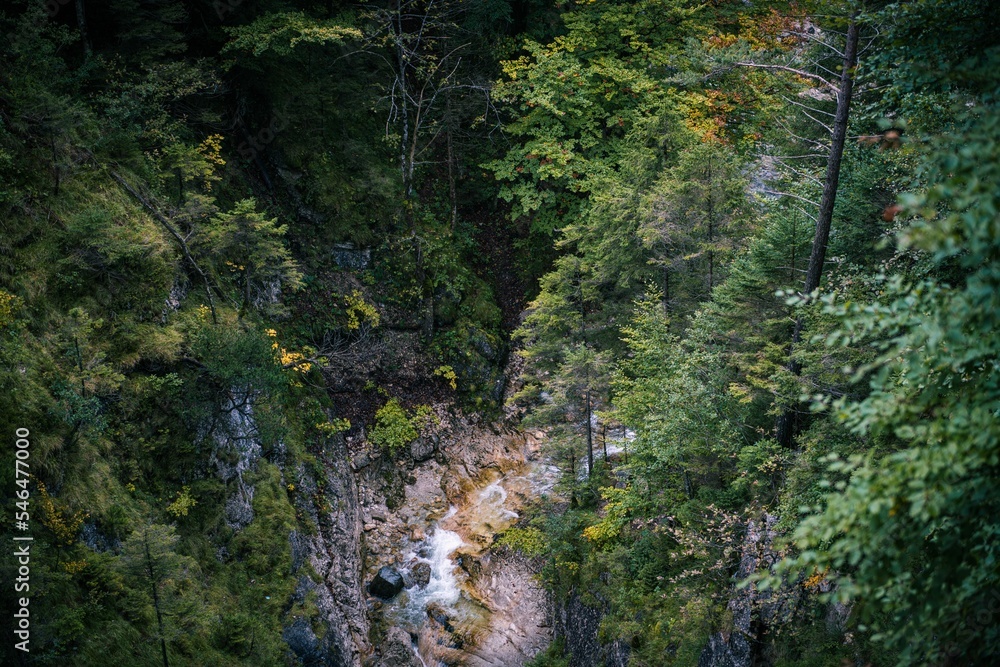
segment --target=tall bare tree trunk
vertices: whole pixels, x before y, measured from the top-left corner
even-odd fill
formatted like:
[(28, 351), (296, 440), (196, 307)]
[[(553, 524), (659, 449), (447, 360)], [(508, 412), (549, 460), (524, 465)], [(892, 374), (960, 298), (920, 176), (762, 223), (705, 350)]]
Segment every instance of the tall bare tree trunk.
[[(837, 106), (822, 195), (804, 289), (804, 294), (809, 294), (818, 288), (822, 275), (833, 215), (848, 124), (855, 74), (859, 36), (859, 26), (856, 20), (856, 15), (852, 15), (848, 27), (840, 84), (837, 96)], [(789, 447), (797, 431), (797, 410), (785, 409), (776, 423), (776, 438), (782, 446)], [(800, 315), (796, 321), (791, 344), (791, 355), (801, 340), (803, 321)], [(788, 369), (797, 376), (801, 370), (800, 364), (792, 356)]]
[(160, 638), (160, 644), (163, 663), (164, 667), (169, 667), (168, 657), (165, 640), (165, 632), (158, 590), (158, 579), (155, 564), (152, 557), (149, 544), (148, 532), (143, 534), (143, 543), (145, 554), (147, 575), (149, 575), (152, 594)]
[(586, 407), (587, 429), (588, 466), (588, 477), (592, 476), (594, 468), (593, 443), (592, 420), (591, 389), (588, 388), (586, 392)]
[(453, 234), (455, 231), (457, 220), (457, 206), (456, 185), (454, 163), (452, 117), (451, 96), (449, 92), (446, 98), (447, 108), (446, 114), (447, 132), (446, 136), (447, 142), (447, 156), (450, 202), (451, 212), (450, 229)]
[(85, 55), (88, 59), (92, 54), (92, 45), (89, 36), (85, 13), (84, 0), (75, 0), (75, 6), (79, 31), (84, 50)]

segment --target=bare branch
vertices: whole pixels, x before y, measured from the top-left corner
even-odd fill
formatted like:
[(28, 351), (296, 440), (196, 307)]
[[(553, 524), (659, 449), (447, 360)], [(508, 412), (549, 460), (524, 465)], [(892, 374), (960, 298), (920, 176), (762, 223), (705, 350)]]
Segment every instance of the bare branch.
[(814, 206), (819, 207), (819, 203), (802, 196), (791, 193), (784, 192), (767, 189), (764, 189), (763, 192), (773, 195), (781, 197), (788, 197), (797, 199), (807, 203)]
[(771, 70), (785, 71), (793, 73), (804, 78), (814, 79), (829, 89), (839, 94), (840, 90), (839, 87), (819, 75), (802, 70), (781, 65), (772, 65), (749, 62), (738, 62), (733, 65), (738, 66)]
[(810, 180), (819, 186), (822, 182), (819, 178), (805, 170), (797, 168), (785, 163), (781, 160), (777, 158), (771, 158), (776, 162), (781, 165), (781, 167), (791, 172), (796, 175)]
[(794, 31), (786, 31), (790, 34), (802, 37), (820, 44), (831, 50), (835, 54), (843, 58), (844, 55), (842, 51), (830, 44), (820, 39), (813, 33), (809, 33)]
[(815, 146), (825, 151), (829, 150), (829, 145), (820, 141), (800, 136), (791, 131), (784, 122), (778, 120), (776, 121), (789, 136), (798, 140)]
[(796, 101), (788, 97), (783, 95), (782, 97), (788, 102), (794, 105), (813, 112), (826, 115), (831, 117), (835, 117), (835, 114), (822, 110), (814, 108)]

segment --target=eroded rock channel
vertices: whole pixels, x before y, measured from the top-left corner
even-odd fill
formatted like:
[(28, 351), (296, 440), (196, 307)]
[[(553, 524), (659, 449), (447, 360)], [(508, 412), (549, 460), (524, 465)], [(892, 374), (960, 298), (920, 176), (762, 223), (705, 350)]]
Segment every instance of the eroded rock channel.
[[(372, 452), (355, 452), (354, 457), (366, 463), (358, 472), (363, 524), (364, 563), (363, 576), (377, 664), (395, 667), (512, 666), (523, 665), (551, 641), (551, 627), (545, 594), (535, 577), (537, 567), (519, 554), (493, 545), (496, 537), (516, 522), (527, 502), (550, 490), (551, 472), (539, 456), (541, 433), (465, 423), (446, 423), (434, 440), (414, 445), (427, 460), (398, 464), (383, 462)], [(394, 496), (390, 488), (395, 474), (403, 481), (402, 494)]]

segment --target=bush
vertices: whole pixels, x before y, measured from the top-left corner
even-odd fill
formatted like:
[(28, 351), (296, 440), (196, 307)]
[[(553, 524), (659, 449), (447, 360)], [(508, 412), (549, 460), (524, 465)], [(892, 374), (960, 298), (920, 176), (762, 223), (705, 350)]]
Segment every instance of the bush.
[(507, 529), (497, 541), (498, 544), (521, 552), (530, 557), (540, 556), (546, 552), (546, 536), (542, 531), (535, 527), (520, 528), (514, 528)]
[(560, 637), (554, 641), (544, 650), (535, 656), (525, 667), (569, 667), (569, 656), (563, 656), (564, 650), (564, 642)]
[(376, 422), (369, 438), (373, 444), (388, 449), (392, 454), (396, 454), (405, 446), (418, 437), (419, 433), (404, 409), (394, 397), (376, 412)]

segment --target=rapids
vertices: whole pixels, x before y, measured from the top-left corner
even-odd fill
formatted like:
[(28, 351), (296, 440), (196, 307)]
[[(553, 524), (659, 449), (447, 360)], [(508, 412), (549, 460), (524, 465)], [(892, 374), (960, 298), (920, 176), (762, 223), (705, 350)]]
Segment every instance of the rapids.
[[(383, 615), (388, 624), (400, 627), (417, 639), (416, 652), (424, 667), (444, 667), (454, 665), (520, 664), (544, 644), (548, 636), (543, 595), (524, 563), (499, 563), (490, 548), (495, 537), (519, 520), (518, 510), (526, 499), (535, 497), (549, 487), (549, 470), (543, 465), (529, 464), (503, 474), (494, 470), (467, 492), (461, 502), (451, 505), (445, 514), (430, 512), (425, 538), (417, 542), (398, 562), (408, 588), (383, 607)], [(429, 580), (424, 585), (417, 573), (421, 565), (430, 570)], [(493, 662), (501, 643), (508, 655), (503, 663)]]

